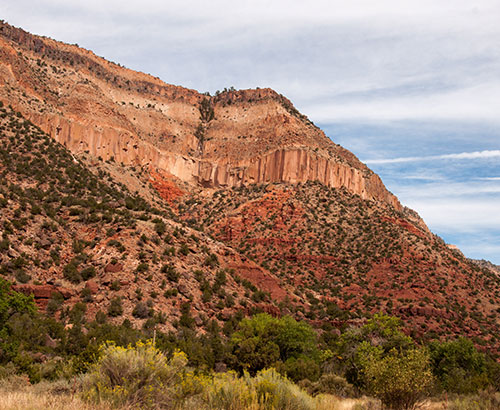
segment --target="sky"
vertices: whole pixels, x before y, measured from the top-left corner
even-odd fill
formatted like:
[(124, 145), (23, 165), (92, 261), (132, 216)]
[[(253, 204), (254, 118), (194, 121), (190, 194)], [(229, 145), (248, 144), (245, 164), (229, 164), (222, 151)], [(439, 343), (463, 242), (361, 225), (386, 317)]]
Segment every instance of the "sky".
[(467, 257), (488, 259), (500, 265), (500, 23), (500, 0), (411, 0), (356, 0), (342, 1), (250, 0), (117, 1), (17, 0), (0, 3), (0, 18), (33, 33), (82, 46), (109, 60), (159, 77), (166, 82), (213, 93), (226, 87), (245, 88), (270, 87), (286, 96), (334, 141), (351, 150), (380, 176), (390, 191), (397, 195), (403, 204), (417, 211), (432, 230), (447, 242), (457, 245)]

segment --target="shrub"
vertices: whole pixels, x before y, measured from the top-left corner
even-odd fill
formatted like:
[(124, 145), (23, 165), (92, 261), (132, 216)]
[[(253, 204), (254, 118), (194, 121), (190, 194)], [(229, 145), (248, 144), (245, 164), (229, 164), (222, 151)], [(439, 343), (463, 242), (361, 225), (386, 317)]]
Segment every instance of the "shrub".
[(87, 280), (96, 276), (96, 272), (94, 267), (92, 266), (91, 266), (84, 268), (80, 273), (80, 274), (83, 279), (83, 280)]
[(353, 385), (347, 382), (347, 381), (344, 377), (337, 375), (333, 373), (326, 373), (321, 376), (317, 382), (310, 382), (308, 379), (301, 383), (308, 391), (310, 394), (315, 395), (322, 393), (332, 394), (339, 397), (355, 397), (355, 390)]
[(189, 248), (187, 244), (185, 243), (183, 243), (180, 247), (178, 252), (183, 255), (186, 256), (189, 254)]
[(14, 274), (16, 279), (19, 283), (23, 283), (23, 284), (28, 282), (31, 280), (31, 276), (29, 274), (28, 275), (24, 269), (17, 269)]
[(433, 383), (433, 378), (430, 366), (430, 356), (426, 349), (412, 348), (406, 351), (400, 351), (394, 348), (387, 353), (377, 346), (372, 346), (368, 343), (364, 342), (357, 353), (365, 386), (368, 392), (381, 400), (384, 405), (391, 409), (414, 409), (416, 406), (429, 391)]
[(167, 264), (169, 265), (163, 265), (161, 269), (161, 272), (166, 274), (167, 279), (172, 282), (177, 282), (179, 279), (179, 274), (176, 270), (174, 266), (171, 264)]
[(137, 318), (145, 318), (149, 317), (150, 313), (150, 310), (146, 304), (142, 302), (138, 302), (135, 306), (133, 310), (132, 315)]
[[(242, 370), (246, 370), (253, 374), (258, 370), (277, 365), (279, 361), (284, 363), (288, 361), (289, 366), (280, 364), (279, 370), (292, 373), (295, 380), (299, 380), (302, 376), (316, 378), (319, 374), (319, 369), (317, 365), (319, 358), (316, 342), (316, 333), (306, 322), (298, 322), (289, 315), (279, 319), (274, 318), (267, 314), (263, 313), (241, 321), (238, 329), (231, 337), (232, 350), (234, 355), (237, 359), (235, 365)], [(310, 369), (304, 370), (304, 362), (308, 362)]]
[(439, 342), (430, 343), (431, 360), (433, 371), (438, 381), (439, 387), (445, 391), (463, 394), (474, 393), (488, 386), (487, 362), (484, 354), (478, 351), (470, 340), (464, 338), (460, 338), (456, 340), (441, 343)]
[(120, 297), (116, 297), (112, 299), (110, 304), (108, 308), (108, 315), (112, 317), (117, 317), (122, 315), (123, 313), (123, 309), (122, 302)]
[(64, 301), (64, 298), (62, 294), (58, 292), (53, 292), (49, 301), (47, 305), (47, 312), (49, 315), (53, 315), (59, 310), (62, 305)]
[(173, 358), (169, 360), (157, 349), (150, 343), (138, 342), (135, 347), (119, 347), (113, 344), (102, 345), (100, 358), (88, 374), (84, 382), (84, 397), (88, 400), (99, 403), (107, 401), (116, 406), (128, 405), (138, 408), (169, 408), (178, 407), (186, 398), (202, 392), (202, 379), (190, 374), (185, 367), (187, 363), (187, 356), (181, 352), (174, 353)]
[(149, 270), (149, 266), (148, 263), (143, 262), (139, 264), (136, 269), (136, 272), (140, 273), (145, 272)]
[(63, 268), (63, 277), (73, 283), (79, 283), (82, 281), (82, 277), (79, 271), (78, 272), (78, 267), (76, 263), (73, 261), (69, 263)]
[(285, 410), (293, 409), (296, 410), (311, 410), (316, 408), (315, 400), (304, 391), (281, 375), (274, 369), (268, 369), (260, 372), (254, 377), (249, 377), (247, 373), (242, 377), (237, 377), (236, 374), (230, 372), (215, 375), (212, 381), (206, 388), (203, 396), (206, 408), (222, 410), (229, 409), (235, 409), (239, 410), (248, 409), (268, 410), (266, 409)]

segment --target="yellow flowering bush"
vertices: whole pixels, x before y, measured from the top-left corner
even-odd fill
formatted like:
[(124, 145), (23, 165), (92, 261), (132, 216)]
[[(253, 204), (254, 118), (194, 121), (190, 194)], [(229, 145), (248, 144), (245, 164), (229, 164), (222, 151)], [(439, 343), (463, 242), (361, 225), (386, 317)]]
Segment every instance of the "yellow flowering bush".
[(105, 401), (117, 406), (127, 404), (139, 408), (175, 408), (188, 396), (200, 393), (203, 389), (199, 380), (186, 370), (187, 360), (186, 354), (177, 351), (169, 361), (164, 354), (153, 346), (151, 342), (138, 342), (135, 346), (121, 347), (111, 343), (106, 343), (101, 347), (100, 358), (87, 375), (84, 384), (84, 394), (87, 399), (98, 403)]
[(199, 374), (187, 367), (188, 360), (183, 352), (178, 351), (169, 359), (149, 342), (144, 343), (140, 342), (133, 346), (121, 347), (109, 342), (100, 347), (100, 358), (84, 379), (84, 398), (95, 403), (106, 403), (116, 407), (126, 406), (131, 408), (154, 409), (266, 410), (312, 410), (317, 408), (318, 401), (314, 399), (303, 390), (273, 369), (262, 370), (252, 377), (247, 373), (240, 377), (233, 371), (208, 375)]
[(262, 410), (307, 410), (314, 409), (316, 405), (315, 400), (291, 381), (281, 375), (274, 369), (267, 369), (257, 373), (255, 377), (250, 377), (246, 372), (242, 377), (238, 377), (235, 373), (229, 372), (215, 375), (210, 384), (205, 388), (204, 400), (207, 408), (221, 410), (225, 409), (238, 410), (245, 410), (249, 409)]

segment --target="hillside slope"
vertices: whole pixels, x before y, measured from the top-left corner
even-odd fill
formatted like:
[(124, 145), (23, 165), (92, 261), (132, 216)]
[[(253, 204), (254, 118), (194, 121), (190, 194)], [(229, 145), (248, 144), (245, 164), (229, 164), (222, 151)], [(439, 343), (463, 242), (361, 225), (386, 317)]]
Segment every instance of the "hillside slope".
[(494, 352), (499, 352), (500, 279), (493, 270), (473, 264), (433, 235), (416, 213), (404, 207), (383, 185), (380, 178), (348, 151), (332, 142), (284, 97), (269, 89), (223, 91), (213, 96), (167, 84), (154, 77), (119, 66), (81, 48), (31, 34), (1, 22), (0, 35), (1, 167), (2, 274), (18, 282), (18, 288), (36, 294), (38, 301), (64, 320), (64, 307), (86, 300), (88, 315), (113, 311), (112, 299), (120, 298), (124, 314), (138, 325), (155, 323), (169, 330), (186, 317), (186, 309), (191, 310), (192, 326), (201, 330), (210, 317), (224, 322), (234, 315), (265, 311), (307, 318), (318, 327), (340, 326), (361, 321), (379, 310), (404, 318), (408, 331), (421, 339), (463, 334)]
[(239, 311), (248, 315), (252, 310), (277, 311), (273, 301), (283, 299), (287, 292), (277, 286), (277, 277), (222, 244), (175, 221), (175, 216), (166, 204), (157, 208), (138, 196), (132, 195), (124, 185), (115, 181), (105, 169), (106, 163), (94, 163), (93, 173), (66, 149), (9, 107), (0, 107), (0, 274), (17, 283), (14, 289), (33, 294), (39, 306), (65, 321), (69, 307), (79, 302), (85, 302), (88, 317), (94, 317), (99, 310), (118, 322), (127, 318), (137, 325), (156, 324), (163, 329), (172, 329), (181, 318), (181, 306), (187, 302), (194, 320), (194, 327), (203, 327), (209, 319), (226, 320)]

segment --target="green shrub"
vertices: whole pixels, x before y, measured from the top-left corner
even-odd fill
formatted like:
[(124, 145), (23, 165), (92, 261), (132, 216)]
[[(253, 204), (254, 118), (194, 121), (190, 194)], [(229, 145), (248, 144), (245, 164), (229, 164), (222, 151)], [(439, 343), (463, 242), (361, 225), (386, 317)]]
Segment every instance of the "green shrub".
[(17, 281), (18, 282), (23, 284), (28, 282), (31, 280), (31, 276), (29, 274), (28, 275), (24, 269), (17, 269), (14, 274), (15, 277)]
[(180, 276), (173, 265), (171, 264), (167, 264), (169, 265), (163, 265), (161, 269), (162, 273), (166, 274), (167, 279), (172, 282), (178, 282)]
[(313, 382), (308, 381), (310, 380), (305, 380), (299, 384), (308, 390), (309, 394), (315, 395), (323, 393), (330, 394), (334, 395), (338, 397), (356, 397), (356, 392), (354, 386), (348, 382), (344, 377), (337, 375), (333, 373), (326, 373), (320, 376), (319, 381)]
[(82, 276), (78, 270), (78, 265), (73, 261), (69, 263), (63, 268), (63, 277), (73, 283), (79, 283), (83, 280)]
[(84, 384), (84, 397), (93, 402), (109, 402), (116, 406), (130, 405), (136, 408), (174, 408), (181, 404), (187, 397), (201, 393), (202, 389), (201, 379), (190, 374), (185, 367), (187, 363), (187, 357), (181, 352), (176, 352), (170, 361), (150, 343), (138, 342), (135, 347), (119, 347), (113, 344), (104, 345), (101, 349), (100, 358), (87, 375)]
[[(315, 378), (319, 377), (319, 369), (317, 365), (319, 354), (317, 347), (316, 334), (312, 328), (306, 322), (298, 322), (289, 315), (279, 319), (274, 318), (267, 314), (263, 313), (242, 320), (237, 331), (231, 336), (231, 341), (233, 357), (237, 358), (235, 365), (238, 369), (248, 371), (252, 374), (259, 370), (278, 365), (280, 361), (284, 363), (288, 361), (289, 366), (280, 364), (278, 368), (284, 372), (290, 371), (296, 380), (305, 375)], [(307, 360), (312, 371), (304, 370), (302, 364)]]
[(108, 308), (108, 315), (112, 317), (117, 317), (122, 315), (123, 314), (123, 310), (122, 301), (120, 297), (116, 297), (112, 299), (110, 304)]
[(372, 395), (380, 399), (384, 405), (391, 409), (414, 409), (419, 402), (428, 394), (433, 384), (433, 378), (430, 365), (430, 357), (428, 351), (423, 348), (412, 348), (405, 351), (401, 351), (394, 348), (387, 353), (381, 348), (377, 346), (372, 346), (368, 343), (364, 342), (357, 353), (365, 388)]
[(466, 394), (475, 393), (487, 387), (490, 383), (487, 372), (487, 361), (485, 355), (477, 350), (470, 339), (460, 338), (456, 340), (445, 342), (434, 342), (430, 344), (431, 360), (433, 371), (438, 381), (438, 385), (442, 390), (462, 394)]
[(81, 270), (80, 274), (83, 280), (87, 280), (96, 276), (96, 272), (94, 267), (93, 266), (89, 266)]

